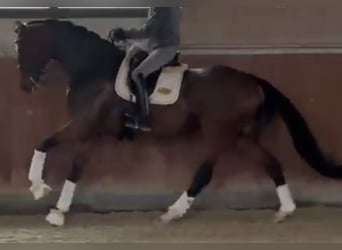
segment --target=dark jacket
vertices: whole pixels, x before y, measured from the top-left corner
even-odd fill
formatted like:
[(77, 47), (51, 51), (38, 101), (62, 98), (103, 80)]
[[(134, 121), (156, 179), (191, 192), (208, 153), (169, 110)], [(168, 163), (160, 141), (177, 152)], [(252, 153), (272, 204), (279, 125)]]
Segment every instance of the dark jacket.
[(149, 39), (149, 45), (152, 49), (171, 46), (175, 46), (178, 47), (180, 42), (180, 25), (181, 9), (178, 7), (154, 7), (150, 8), (148, 18), (144, 25), (140, 28), (134, 28), (126, 30), (125, 31), (126, 38), (135, 40), (140, 39)]

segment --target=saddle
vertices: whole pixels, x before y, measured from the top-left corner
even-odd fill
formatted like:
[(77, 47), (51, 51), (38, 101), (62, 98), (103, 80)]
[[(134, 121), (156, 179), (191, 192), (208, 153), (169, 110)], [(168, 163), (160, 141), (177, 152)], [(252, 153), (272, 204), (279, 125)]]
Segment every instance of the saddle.
[[(145, 80), (145, 84), (146, 90), (149, 96), (152, 94), (156, 87), (157, 82), (161, 73), (163, 68), (166, 67), (171, 67), (180, 66), (181, 64), (179, 60), (180, 52), (178, 51), (174, 58), (171, 61), (164, 65), (158, 70), (150, 74)], [(129, 66), (129, 74), (128, 84), (130, 89), (135, 96), (136, 93), (135, 86), (133, 81), (131, 77), (133, 70), (140, 65), (140, 64), (148, 55), (148, 53), (144, 51), (140, 50), (134, 55), (130, 61)]]

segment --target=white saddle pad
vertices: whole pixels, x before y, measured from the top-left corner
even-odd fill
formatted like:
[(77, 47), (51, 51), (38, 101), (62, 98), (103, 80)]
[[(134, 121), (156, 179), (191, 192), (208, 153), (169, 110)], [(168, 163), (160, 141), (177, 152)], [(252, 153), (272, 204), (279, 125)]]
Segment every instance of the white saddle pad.
[[(150, 104), (163, 105), (167, 105), (174, 104), (178, 99), (183, 79), (184, 72), (188, 69), (188, 65), (182, 64), (178, 66), (172, 66), (164, 67), (157, 81), (155, 89), (149, 98)], [(128, 101), (135, 102), (135, 97), (130, 90), (128, 86), (129, 63), (132, 57), (131, 53), (128, 51), (125, 58), (122, 63), (118, 72), (115, 82), (115, 90), (118, 95), (122, 98)]]

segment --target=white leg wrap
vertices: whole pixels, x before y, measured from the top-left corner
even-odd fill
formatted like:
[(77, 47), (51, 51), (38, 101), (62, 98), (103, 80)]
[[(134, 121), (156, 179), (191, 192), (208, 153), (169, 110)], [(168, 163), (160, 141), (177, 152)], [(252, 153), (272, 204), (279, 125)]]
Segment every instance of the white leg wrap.
[(31, 185), (30, 190), (33, 194), (35, 200), (38, 200), (42, 198), (48, 194), (51, 190), (49, 186), (45, 184), (43, 178), (42, 179), (43, 174), (43, 170), (46, 158), (46, 153), (35, 150), (32, 158), (31, 165), (29, 171), (28, 177), (31, 182), (32, 182), (32, 187)]
[(281, 204), (280, 211), (284, 212), (291, 213), (296, 209), (296, 206), (294, 202), (290, 191), (287, 184), (277, 187), (277, 193)]
[(76, 184), (67, 180), (65, 182), (58, 201), (56, 207), (64, 213), (69, 211), (74, 195), (76, 187)]
[(182, 218), (190, 208), (193, 203), (194, 199), (193, 197), (189, 197), (187, 193), (188, 192), (184, 192), (175, 203), (168, 208), (168, 212), (161, 217), (162, 221), (167, 222), (168, 222), (172, 220)]
[(33, 183), (31, 187), (30, 186), (30, 190), (33, 194), (35, 200), (38, 200), (43, 198), (49, 194), (52, 189), (51, 188), (51, 187), (46, 184), (43, 181), (39, 183)]
[(65, 217), (63, 212), (57, 209), (50, 209), (50, 211), (48, 215), (46, 216), (45, 220), (51, 224), (53, 226), (63, 226), (65, 222)]
[(46, 158), (46, 153), (35, 150), (32, 158), (31, 165), (30, 167), (28, 176), (29, 180), (33, 183), (40, 183), (42, 182), (42, 178), (43, 170)]

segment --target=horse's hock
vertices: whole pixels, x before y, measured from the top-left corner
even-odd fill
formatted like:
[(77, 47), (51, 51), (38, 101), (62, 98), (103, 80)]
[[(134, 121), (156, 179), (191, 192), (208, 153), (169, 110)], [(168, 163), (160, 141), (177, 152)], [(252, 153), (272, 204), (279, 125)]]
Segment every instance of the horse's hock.
[[(74, 205), (80, 209), (106, 210), (153, 209), (164, 209), (187, 187), (195, 168), (198, 164), (196, 155), (200, 146), (190, 141), (161, 141), (143, 140), (133, 143), (129, 142), (115, 143), (113, 138), (106, 138), (98, 144), (79, 187)], [(46, 207), (55, 204), (61, 185), (65, 178), (71, 162), (66, 149), (55, 150), (49, 156), (46, 167), (48, 174), (47, 182), (55, 188), (57, 194), (38, 202), (34, 202), (28, 190), (30, 184), (26, 178), (34, 148), (44, 138), (66, 121), (65, 90), (61, 87), (52, 87), (38, 92), (32, 96), (22, 93), (18, 85), (18, 76), (15, 59), (0, 59), (0, 80), (2, 87), (0, 94), (0, 131), (2, 139), (0, 145), (1, 173), (1, 187), (0, 212), (31, 211), (46, 211)], [(342, 55), (304, 55), (288, 56), (278, 55), (276, 56), (186, 56), (182, 59), (191, 66), (201, 66), (221, 63), (242, 69), (267, 79), (289, 96), (304, 116), (319, 142), (322, 149), (336, 160), (342, 160), (341, 123), (340, 109), (342, 102), (340, 98), (342, 74), (339, 67), (342, 63)], [(236, 208), (250, 208), (273, 207), (279, 203), (272, 183), (260, 166), (255, 166), (253, 159), (241, 153), (236, 155), (228, 155), (220, 161), (208, 190), (203, 193), (196, 202), (195, 206), (205, 208), (231, 207)], [(284, 170), (295, 199), (301, 204), (342, 204), (342, 196), (339, 191), (342, 184), (322, 177), (317, 174), (300, 159), (294, 149), (289, 136), (281, 121), (264, 133), (264, 144), (274, 152), (284, 164)]]

